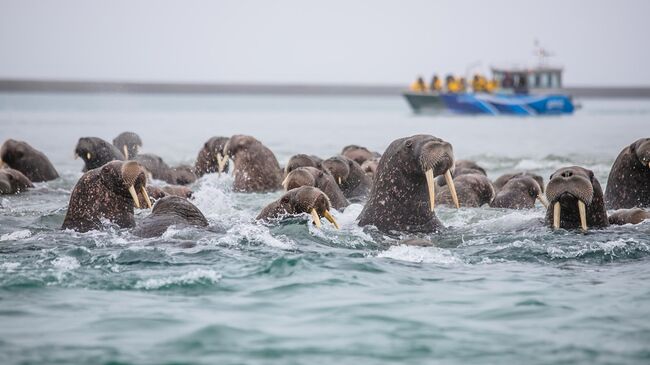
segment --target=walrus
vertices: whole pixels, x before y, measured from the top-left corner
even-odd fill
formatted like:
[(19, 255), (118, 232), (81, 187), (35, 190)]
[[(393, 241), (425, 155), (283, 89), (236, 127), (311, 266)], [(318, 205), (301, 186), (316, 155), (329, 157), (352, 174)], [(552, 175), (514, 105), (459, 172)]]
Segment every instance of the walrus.
[(166, 196), (157, 201), (153, 207), (151, 214), (141, 221), (137, 225), (132, 231), (134, 235), (145, 238), (156, 237), (162, 235), (171, 225), (180, 228), (193, 226), (198, 227), (208, 227), (208, 221), (199, 209), (189, 201), (183, 198), (175, 196)]
[(536, 181), (541, 189), (542, 192), (544, 192), (544, 180), (542, 176), (529, 172), (517, 172), (513, 173), (504, 174), (497, 178), (493, 183), (494, 187), (498, 191), (512, 179), (524, 176), (530, 177)]
[[(464, 174), (453, 178), (459, 206), (466, 207), (480, 207), (486, 204), (490, 204), (494, 198), (496, 194), (491, 182), (485, 175), (474, 173), (476, 174)], [(456, 204), (448, 185), (446, 184), (438, 190), (436, 197), (436, 201), (443, 205), (451, 206)]]
[(284, 172), (286, 176), (288, 174), (297, 168), (304, 167), (311, 167), (316, 168), (320, 170), (324, 170), (322, 163), (324, 163), (322, 159), (316, 156), (312, 155), (300, 154), (292, 155), (285, 166)]
[[(193, 191), (185, 186), (172, 185), (168, 185), (160, 187), (156, 186), (148, 185), (146, 187), (146, 192), (151, 202), (155, 202), (167, 196), (175, 196), (187, 199), (191, 198), (193, 195)], [(142, 191), (137, 191), (137, 195), (140, 202), (145, 201), (146, 199)], [(147, 209), (147, 206), (142, 206), (141, 209)]]
[[(487, 176), (486, 170), (475, 162), (470, 160), (458, 160), (455, 162), (455, 166), (452, 172), (452, 177), (455, 178), (462, 175), (471, 174), (477, 174)], [(441, 187), (446, 185), (446, 180), (443, 175), (436, 179), (437, 184)]]
[(105, 220), (112, 222), (121, 228), (130, 228), (135, 226), (134, 208), (140, 208), (140, 201), (136, 192), (142, 192), (146, 205), (152, 207), (146, 189), (146, 174), (141, 165), (134, 161), (112, 161), (99, 168), (90, 170), (82, 176), (73, 189), (62, 229), (70, 229), (83, 232), (102, 228)]
[(113, 144), (118, 150), (122, 152), (126, 160), (133, 159), (137, 156), (138, 153), (143, 144), (141, 138), (136, 133), (132, 132), (123, 132), (113, 139)]
[(42, 182), (56, 179), (60, 176), (45, 154), (35, 149), (26, 142), (7, 139), (0, 148), (0, 168), (4, 165), (19, 171), (32, 182)]
[(636, 141), (622, 150), (616, 159), (610, 171), (607, 182), (605, 195), (606, 205), (608, 209), (614, 209), (640, 207), (650, 207), (650, 138), (643, 138)]
[(108, 142), (98, 137), (82, 137), (79, 140), (75, 148), (75, 158), (81, 157), (85, 164), (82, 170), (84, 172), (104, 166), (107, 163), (116, 160), (123, 161), (125, 156), (114, 146)]
[(376, 172), (377, 167), (379, 163), (380, 158), (374, 157), (365, 161), (361, 164), (361, 168), (369, 177), (373, 178)]
[(25, 191), (29, 188), (33, 188), (34, 186), (30, 180), (23, 174), (19, 171), (14, 169), (5, 167), (6, 168), (0, 168), (0, 194), (14, 194)]
[(365, 147), (360, 146), (356, 145), (349, 145), (342, 148), (341, 155), (346, 157), (357, 162), (360, 166), (366, 161), (375, 158), (381, 157), (381, 155), (375, 152), (372, 152)]
[(233, 187), (235, 191), (242, 192), (269, 192), (281, 189), (282, 173), (278, 162), (273, 152), (252, 136), (242, 135), (234, 135), (229, 140), (224, 148), (225, 158), (232, 158), (234, 162), (233, 172), (234, 180)]
[(439, 138), (429, 135), (415, 135), (394, 140), (381, 157), (369, 198), (359, 217), (359, 226), (375, 225), (379, 231), (387, 233), (393, 231), (430, 233), (439, 231), (444, 228), (434, 213), (435, 202), (435, 177), (441, 175), (446, 176), (446, 181), (450, 186), (453, 199), (457, 201), (454, 183), (451, 175), (454, 164), (453, 150), (451, 144)]
[(338, 185), (331, 174), (313, 167), (301, 167), (291, 171), (286, 177), (282, 183), (286, 191), (303, 186), (310, 186), (318, 188), (325, 193), (328, 197), (332, 206), (337, 210), (341, 210), (350, 204), (349, 203)]
[(516, 176), (512, 176), (501, 186), (492, 202), (490, 204), (491, 207), (496, 208), (519, 209), (529, 209), (534, 208), (536, 200), (539, 200), (547, 209), (549, 204), (538, 181), (532, 176), (523, 174)]
[(623, 209), (617, 210), (613, 212), (608, 215), (608, 220), (611, 225), (638, 224), (646, 220), (650, 219), (650, 212), (646, 210), (639, 208), (632, 208), (630, 209)]
[(321, 223), (320, 217), (324, 217), (338, 229), (339, 225), (329, 211), (331, 207), (329, 199), (320, 189), (309, 186), (303, 186), (288, 191), (280, 198), (264, 207), (255, 220), (271, 221), (270, 220), (281, 219), (286, 216), (297, 215), (304, 213), (310, 214), (315, 225), (320, 229)]
[(352, 202), (363, 202), (367, 197), (370, 191), (372, 184), (372, 179), (363, 171), (358, 163), (343, 156), (335, 156), (323, 161), (323, 165), (331, 174), (335, 179), (342, 191), (345, 197)]
[(188, 165), (179, 165), (174, 167), (171, 167), (168, 173), (168, 177), (167, 182), (174, 185), (188, 185), (193, 183), (197, 180), (197, 176), (194, 172), (194, 168)]
[(549, 202), (545, 219), (547, 225), (556, 229), (560, 228), (569, 229), (581, 228), (586, 231), (590, 228), (602, 228), (607, 227), (609, 223), (605, 207), (602, 189), (597, 179), (592, 171), (578, 166), (573, 166), (559, 169), (551, 175), (545, 192)]
[(211, 173), (216, 173), (220, 171), (227, 172), (229, 163), (227, 158), (225, 158), (224, 148), (229, 139), (228, 137), (213, 137), (204, 143), (202, 148), (199, 152), (195, 163), (194, 170), (195, 174), (199, 177)]

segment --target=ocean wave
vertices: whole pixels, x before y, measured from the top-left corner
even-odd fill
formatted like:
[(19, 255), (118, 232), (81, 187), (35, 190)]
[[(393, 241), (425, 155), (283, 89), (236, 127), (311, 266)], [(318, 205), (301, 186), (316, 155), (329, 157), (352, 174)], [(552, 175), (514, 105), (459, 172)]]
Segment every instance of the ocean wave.
[(402, 245), (397, 245), (389, 248), (388, 250), (380, 252), (377, 256), (379, 258), (388, 258), (396, 260), (418, 263), (432, 263), (442, 265), (449, 265), (462, 263), (461, 259), (457, 257), (449, 250), (436, 247), (425, 247)]
[(180, 275), (167, 276), (158, 278), (152, 278), (144, 280), (140, 280), (135, 283), (134, 288), (138, 289), (149, 290), (166, 289), (174, 287), (197, 286), (205, 286), (215, 284), (221, 280), (222, 276), (221, 274), (215, 271), (207, 269), (195, 269)]
[(1, 235), (0, 237), (0, 241), (5, 241), (16, 240), (25, 239), (31, 237), (32, 233), (30, 230), (21, 230), (10, 233)]

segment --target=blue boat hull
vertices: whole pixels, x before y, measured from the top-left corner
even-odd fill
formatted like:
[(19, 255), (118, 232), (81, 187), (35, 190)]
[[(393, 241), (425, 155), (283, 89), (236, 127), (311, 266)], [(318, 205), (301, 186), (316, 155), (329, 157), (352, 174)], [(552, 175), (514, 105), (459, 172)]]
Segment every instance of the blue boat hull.
[(454, 112), (466, 114), (483, 114), (496, 115), (500, 114), (519, 115), (525, 116), (532, 115), (547, 115), (570, 114), (574, 112), (574, 106), (570, 96), (562, 94), (534, 95), (517, 95), (474, 93), (454, 94), (449, 93), (439, 95), (446, 108)]

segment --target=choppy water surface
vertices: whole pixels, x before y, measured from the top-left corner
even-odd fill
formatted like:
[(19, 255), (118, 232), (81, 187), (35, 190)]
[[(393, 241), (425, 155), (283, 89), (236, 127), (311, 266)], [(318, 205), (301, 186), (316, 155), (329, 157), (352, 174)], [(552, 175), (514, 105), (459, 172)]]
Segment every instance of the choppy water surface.
[(162, 238), (140, 239), (121, 229), (82, 234), (60, 231), (70, 193), (81, 172), (81, 162), (71, 159), (77, 138), (95, 135), (109, 140), (126, 129), (142, 135), (145, 151), (159, 154), (170, 164), (191, 163), (205, 140), (214, 135), (253, 134), (273, 150), (282, 164), (293, 154), (303, 152), (329, 157), (351, 142), (382, 152), (393, 139), (417, 133), (430, 133), (451, 142), (458, 158), (473, 158), (488, 169), (491, 179), (514, 170), (529, 170), (547, 177), (557, 168), (577, 163), (593, 170), (604, 186), (611, 163), (623, 146), (650, 134), (650, 101), (584, 101), (584, 107), (575, 116), (531, 119), (412, 116), (401, 99), (176, 96), (44, 95), (0, 94), (0, 140), (11, 138), (26, 140), (49, 156), (63, 178), (42, 184), (25, 194), (0, 198), (0, 363), (159, 364), (167, 363), (238, 364), (326, 364), (433, 363), (456, 364), (649, 363), (650, 347), (650, 222), (583, 233), (553, 232), (541, 225), (542, 207), (526, 211), (437, 208), (437, 213), (449, 229), (442, 234), (429, 236), (435, 247), (411, 247), (396, 245), (397, 240), (357, 226), (354, 220), (363, 207), (356, 205), (335, 214), (343, 229), (336, 231), (327, 224), (319, 231), (300, 218), (272, 227), (252, 221), (261, 208), (281, 193), (243, 195), (230, 191), (231, 176), (206, 176), (194, 185), (195, 203), (212, 223), (210, 231), (169, 229)]

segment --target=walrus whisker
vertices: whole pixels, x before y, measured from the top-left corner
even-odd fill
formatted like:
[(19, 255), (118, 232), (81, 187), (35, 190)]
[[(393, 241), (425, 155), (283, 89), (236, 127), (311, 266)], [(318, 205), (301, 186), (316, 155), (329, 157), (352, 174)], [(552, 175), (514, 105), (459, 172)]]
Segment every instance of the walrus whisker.
[(125, 159), (127, 159), (128, 161), (129, 157), (128, 150), (126, 145), (123, 145), (123, 150)]
[(140, 209), (140, 203), (134, 186), (132, 184), (128, 189), (129, 192), (133, 200), (136, 207), (136, 208)]
[(312, 208), (311, 210), (311, 214), (313, 221), (317, 228), (321, 228), (321, 222), (318, 214), (315, 208)]
[(451, 194), (454, 203), (457, 209), (460, 208), (459, 202), (456, 190), (452, 176), (450, 170), (447, 170), (444, 175), (445, 177), (446, 182), (449, 187), (449, 190)]
[(336, 229), (340, 229), (339, 225), (338, 224), (334, 218), (328, 210), (325, 210), (324, 215), (325, 218), (334, 225)]
[(584, 202), (580, 200), (578, 200), (578, 205), (580, 220), (582, 229), (586, 231), (588, 230), (586, 216), (586, 206)]
[(431, 211), (434, 211), (435, 205), (435, 188), (433, 171), (432, 169), (428, 169), (425, 173), (426, 178), (427, 188), (429, 196), (430, 208)]
[(560, 227), (560, 222), (561, 206), (559, 202), (556, 202), (554, 205), (553, 220), (553, 225), (554, 229), (559, 229)]
[(141, 191), (143, 195), (145, 202), (146, 203), (148, 208), (150, 209), (152, 208), (152, 204), (148, 194), (145, 187), (143, 186), (141, 186)]

